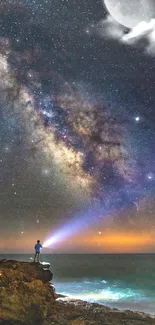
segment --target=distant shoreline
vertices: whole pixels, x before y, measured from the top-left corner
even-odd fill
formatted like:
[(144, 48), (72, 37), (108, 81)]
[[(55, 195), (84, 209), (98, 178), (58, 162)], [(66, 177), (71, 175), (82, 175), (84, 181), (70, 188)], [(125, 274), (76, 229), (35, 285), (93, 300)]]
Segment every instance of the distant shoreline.
[(58, 297), (57, 300), (68, 302), (78, 302), (78, 305), (80, 301), (81, 303), (81, 305), (86, 304), (91, 305), (89, 306), (97, 305), (101, 306), (105, 308), (109, 308), (113, 311), (114, 310), (116, 310), (120, 312), (129, 312), (144, 314), (153, 318), (155, 318), (155, 311), (154, 313), (148, 312), (145, 311), (145, 312), (139, 310), (135, 308), (134, 311), (129, 305), (131, 304), (126, 303), (126, 307), (125, 308), (125, 303), (123, 308), (119, 307), (120, 303), (114, 303), (115, 306), (111, 306), (113, 305), (109, 303), (107, 305), (104, 303), (96, 302), (92, 302), (85, 300), (84, 300), (80, 298), (75, 298), (69, 295), (69, 297), (67, 294), (65, 295), (58, 293), (57, 292)]
[[(58, 297), (56, 300), (60, 302), (69, 304), (74, 305), (77, 307), (80, 307), (84, 311), (89, 309), (92, 313), (94, 312), (95, 314), (95, 309), (99, 309), (101, 313), (106, 311), (106, 313), (119, 313), (123, 315), (125, 314), (127, 315), (131, 313), (133, 315), (140, 315), (144, 317), (150, 317), (153, 319), (155, 319), (155, 314), (152, 314), (136, 310), (124, 309), (120, 309), (116, 307), (113, 307), (107, 306), (101, 303), (91, 302), (86, 301), (81, 299), (76, 299), (66, 296), (60, 294), (60, 296), (58, 293)], [(134, 325), (139, 324), (135, 322)], [(145, 322), (144, 323), (145, 325)]]

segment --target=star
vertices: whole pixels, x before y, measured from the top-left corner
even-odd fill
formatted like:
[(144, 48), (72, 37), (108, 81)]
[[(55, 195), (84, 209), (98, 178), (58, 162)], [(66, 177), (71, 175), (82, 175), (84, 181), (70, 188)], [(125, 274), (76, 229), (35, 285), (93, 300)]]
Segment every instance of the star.
[[(154, 110), (155, 94), (154, 90), (155, 78), (153, 62), (154, 58), (141, 49), (147, 43), (148, 37), (138, 44), (126, 46), (119, 40), (123, 31), (116, 32), (109, 21), (109, 33), (115, 32), (115, 41), (107, 35), (102, 36), (104, 23), (95, 23), (103, 15), (98, 1), (95, 7), (85, 1), (77, 6), (74, 0), (72, 7), (67, 4), (47, 1), (41, 2), (23, 2), (15, 8), (12, 1), (6, 0), (7, 5), (1, 6), (0, 15), (1, 21), (0, 40), (0, 145), (2, 149), (0, 153), (1, 171), (0, 175), (1, 189), (0, 197), (1, 223), (0, 250), (8, 246), (12, 249), (13, 242), (17, 241), (17, 250), (32, 251), (34, 246), (35, 228), (37, 228), (37, 235), (42, 241), (48, 233), (54, 233), (65, 225), (64, 237), (75, 224), (75, 237), (70, 230), (70, 235), (57, 250), (68, 250), (70, 240), (74, 242), (70, 249), (83, 251), (83, 231), (90, 251), (96, 249), (96, 240), (101, 243), (99, 251), (120, 249), (121, 252), (126, 250), (154, 251), (155, 245), (152, 238), (145, 244), (134, 248), (132, 239), (129, 246), (119, 246), (121, 240), (127, 242), (128, 233), (149, 232), (155, 228), (155, 221), (153, 216), (155, 191), (154, 184), (155, 176), (154, 172), (155, 114)], [(103, 241), (109, 231), (111, 237), (106, 246)], [(28, 234), (20, 246), (21, 235)], [(88, 233), (83, 228), (84, 223), (89, 228)], [(104, 19), (107, 13), (102, 7)], [(151, 36), (148, 42), (154, 42)], [(123, 232), (122, 236), (116, 234)], [(90, 247), (89, 237), (92, 241)]]
[(153, 180), (154, 176), (151, 172), (150, 174), (147, 175), (148, 180)]
[(5, 152), (7, 153), (11, 150), (10, 149), (7, 145), (5, 148)]
[(90, 30), (88, 28), (84, 31), (88, 34), (90, 33)]
[(139, 122), (140, 121), (140, 117), (138, 116), (136, 116), (135, 119), (136, 122)]
[(48, 176), (50, 174), (50, 170), (48, 169), (43, 169), (42, 171), (43, 175)]

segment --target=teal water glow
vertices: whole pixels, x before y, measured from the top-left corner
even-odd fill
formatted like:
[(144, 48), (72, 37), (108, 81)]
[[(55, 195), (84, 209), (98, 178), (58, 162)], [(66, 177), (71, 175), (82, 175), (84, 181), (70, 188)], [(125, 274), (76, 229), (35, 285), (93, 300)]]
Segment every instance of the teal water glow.
[[(42, 255), (42, 261), (46, 262), (50, 262), (52, 271), (54, 274), (53, 282), (57, 292), (71, 297), (86, 300), (92, 302), (97, 302), (105, 305), (122, 309), (128, 309), (146, 312), (155, 315), (155, 255), (151, 254), (137, 255), (95, 255)], [(15, 255), (7, 256), (1, 255), (0, 258), (8, 258), (27, 261), (31, 261), (32, 255)]]

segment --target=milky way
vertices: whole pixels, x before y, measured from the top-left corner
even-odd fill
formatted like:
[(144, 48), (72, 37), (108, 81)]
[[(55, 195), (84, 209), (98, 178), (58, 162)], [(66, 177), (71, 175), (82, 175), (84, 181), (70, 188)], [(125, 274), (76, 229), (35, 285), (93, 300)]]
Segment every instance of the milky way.
[[(54, 92), (51, 88), (48, 93), (45, 93), (42, 86), (41, 78), (44, 73), (44, 67), (40, 72), (30, 69), (26, 69), (27, 79), (27, 85), (25, 86), (19, 81), (10, 68), (6, 58), (2, 55), (1, 64), (1, 72), (5, 77), (6, 82), (2, 84), (1, 92), (5, 93), (4, 99), (8, 102), (8, 95), (14, 103), (13, 109), (15, 114), (20, 114), (23, 120), (31, 138), (32, 148), (32, 154), (42, 153), (50, 164), (54, 164), (58, 166), (63, 178), (67, 175), (70, 184), (74, 184), (83, 190), (85, 195), (88, 195), (93, 198), (98, 198), (104, 202), (108, 199), (112, 205), (113, 194), (121, 189), (121, 194), (115, 201), (120, 201), (119, 204), (128, 204), (128, 196), (125, 190), (127, 184), (133, 183), (134, 171), (131, 167), (131, 159), (123, 134), (125, 131), (121, 122), (112, 116), (108, 109), (102, 105), (94, 101), (88, 96), (85, 98), (76, 85), (71, 85), (63, 80)], [(13, 59), (15, 56), (16, 64), (21, 61), (25, 64), (23, 55), (13, 52), (9, 48), (8, 53), (8, 61), (10, 57), (13, 65)], [(60, 77), (53, 73), (53, 83), (60, 83)], [(123, 192), (126, 197), (126, 202), (122, 202), (121, 196)], [(5, 41), (1, 39), (1, 44)]]
[[(4, 1), (0, 9), (0, 106), (1, 110), (2, 156), (1, 160), (3, 171), (2, 181), (4, 185), (5, 201), (2, 200), (5, 213), (8, 214), (7, 207), (9, 200), (6, 193), (10, 191), (13, 196), (11, 203), (12, 210), (20, 222), (22, 236), (26, 228), (26, 223), (31, 224), (31, 216), (27, 216), (27, 211), (31, 211), (31, 206), (35, 207), (32, 218), (38, 226), (46, 220), (48, 225), (62, 218), (86, 207), (90, 210), (96, 203), (101, 207), (101, 211), (110, 211), (131, 208), (138, 214), (139, 202), (154, 193), (154, 180), (153, 149), (152, 145), (154, 141), (153, 126), (153, 117), (150, 121), (148, 110), (145, 115), (143, 107), (147, 104), (151, 107), (152, 86), (147, 92), (142, 104), (143, 90), (147, 88), (146, 84), (141, 83), (136, 87), (138, 81), (132, 78), (132, 74), (137, 73), (138, 53), (134, 52), (135, 62), (131, 68), (131, 63), (126, 64), (127, 56), (125, 50), (119, 44), (119, 52), (115, 43), (103, 43), (87, 34), (87, 26), (94, 23), (91, 17), (92, 4), (89, 10), (77, 8), (76, 17), (73, 25), (74, 10), (70, 12), (67, 3), (65, 6), (53, 4), (55, 10), (52, 15), (51, 3), (23, 3), (17, 4)], [(143, 57), (141, 61), (151, 69), (150, 63)], [(52, 215), (50, 220), (44, 216), (48, 214)], [(150, 74), (150, 86), (154, 76)], [(130, 59), (132, 54), (130, 48), (128, 55)], [(70, 16), (65, 20), (67, 12)], [(94, 17), (99, 18), (94, 11)], [(82, 14), (83, 19), (81, 24), (80, 19)], [(122, 54), (119, 62), (119, 53)], [(141, 79), (141, 69), (139, 73)]]

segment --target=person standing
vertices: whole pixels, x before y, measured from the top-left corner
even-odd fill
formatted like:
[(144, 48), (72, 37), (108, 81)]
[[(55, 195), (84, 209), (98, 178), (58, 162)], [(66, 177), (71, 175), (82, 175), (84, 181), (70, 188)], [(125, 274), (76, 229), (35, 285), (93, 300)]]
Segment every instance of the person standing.
[(35, 262), (37, 258), (37, 262), (39, 262), (40, 256), (40, 251), (42, 247), (41, 243), (40, 245), (40, 240), (37, 240), (37, 242), (34, 248), (35, 248), (35, 253), (34, 262)]

